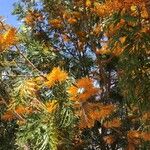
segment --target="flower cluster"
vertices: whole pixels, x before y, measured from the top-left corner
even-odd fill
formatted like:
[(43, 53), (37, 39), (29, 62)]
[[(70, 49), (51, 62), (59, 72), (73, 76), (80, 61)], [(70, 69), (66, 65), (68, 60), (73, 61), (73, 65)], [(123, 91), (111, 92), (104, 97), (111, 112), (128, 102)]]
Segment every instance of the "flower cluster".
[(16, 29), (12, 27), (6, 31), (2, 34), (0, 34), (0, 52), (4, 51), (4, 50), (9, 48), (11, 46), (15, 44), (16, 44), (17, 40), (16, 31)]
[(51, 87), (58, 83), (60, 83), (64, 81), (68, 78), (68, 73), (62, 70), (58, 67), (57, 67), (53, 68), (53, 69), (50, 73), (46, 75), (47, 81), (45, 83), (46, 86)]
[(76, 113), (80, 118), (79, 128), (88, 128), (86, 127), (91, 128), (93, 125), (94, 127), (95, 122), (108, 117), (114, 112), (115, 112), (116, 108), (116, 106), (112, 104), (104, 105), (100, 103), (85, 103), (87, 104), (80, 105), (79, 111), (78, 109), (76, 112)]
[(70, 94), (70, 99), (74, 101), (78, 101), (82, 102), (81, 101), (83, 102), (87, 100), (92, 96), (93, 96), (99, 92), (99, 88), (94, 87), (92, 79), (84, 77), (85, 78), (82, 78), (78, 80), (77, 81), (75, 84), (68, 89), (68, 93)]
[(44, 18), (42, 14), (36, 10), (32, 11), (30, 11), (32, 10), (28, 11), (24, 20), (26, 24), (32, 27), (33, 26), (38, 22), (43, 21)]

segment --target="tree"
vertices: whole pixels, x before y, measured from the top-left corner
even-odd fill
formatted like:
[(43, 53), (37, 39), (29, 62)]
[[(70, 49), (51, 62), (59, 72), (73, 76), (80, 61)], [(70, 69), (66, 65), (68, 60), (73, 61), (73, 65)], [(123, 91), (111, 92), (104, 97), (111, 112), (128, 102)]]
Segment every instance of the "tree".
[[(148, 149), (150, 137), (149, 128), (149, 93), (148, 89), (149, 85), (149, 69), (150, 27), (150, 6), (147, 0), (81, 0), (52, 0), (41, 0), (37, 2), (33, 0), (23, 0), (15, 4), (14, 14), (17, 15), (19, 20), (23, 20), (23, 23), (18, 32), (14, 28), (7, 25), (1, 20), (0, 50), (1, 54), (1, 89), (0, 93), (1, 103), (1, 125), (7, 130), (2, 130), (2, 138), (6, 143), (10, 140), (7, 135), (11, 132), (13, 139), (10, 148), (6, 148), (6, 144), (3, 149), (28, 149), (34, 150), (81, 149), (111, 149), (116, 150), (120, 148), (129, 150), (140, 149)], [(15, 135), (12, 134), (15, 129)]]

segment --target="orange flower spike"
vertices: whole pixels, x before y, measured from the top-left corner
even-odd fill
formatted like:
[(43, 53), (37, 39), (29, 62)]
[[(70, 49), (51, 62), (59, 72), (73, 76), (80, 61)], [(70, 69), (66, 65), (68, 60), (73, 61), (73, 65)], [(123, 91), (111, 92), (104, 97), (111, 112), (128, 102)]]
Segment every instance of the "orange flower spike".
[(98, 94), (99, 89), (94, 87), (93, 85), (93, 81), (91, 79), (84, 77), (86, 78), (79, 79), (74, 86), (72, 86), (68, 89), (68, 93), (72, 96), (70, 98), (71, 100), (80, 101), (85, 101), (91, 97), (92, 96), (96, 94), (97, 92)]
[(57, 103), (56, 105), (56, 100), (51, 101), (53, 102), (48, 102), (45, 104), (46, 106), (47, 111), (50, 113), (54, 111), (55, 109), (56, 111)]
[(100, 106), (100, 110), (98, 114), (98, 118), (100, 119), (101, 118), (105, 118), (109, 116), (109, 115), (115, 111), (115, 105), (109, 104), (111, 105), (108, 105), (104, 106), (106, 105)]
[(69, 19), (71, 15), (69, 12), (64, 12), (63, 17), (63, 19)]
[(142, 5), (141, 17), (147, 19), (149, 18), (149, 14), (145, 4)]
[(141, 134), (141, 138), (145, 141), (150, 141), (150, 132), (142, 132)]
[(17, 41), (16, 30), (15, 28), (11, 28), (7, 30), (3, 35), (3, 37), (0, 37), (0, 43), (4, 44), (3, 45), (3, 48), (7, 48), (15, 44), (16, 44)]
[(17, 123), (19, 126), (25, 125), (26, 124), (26, 120), (18, 120)]
[(4, 36), (0, 35), (0, 53), (4, 51), (3, 44), (3, 37)]
[(6, 121), (10, 121), (14, 119), (15, 118), (12, 111), (8, 111), (4, 113), (1, 117), (2, 120)]
[(64, 41), (64, 42), (68, 42), (70, 40), (68, 36), (64, 34), (63, 36), (62, 34), (62, 37)]
[(34, 26), (38, 21), (42, 21), (44, 18), (42, 14), (36, 10), (30, 11), (32, 10), (29, 10), (26, 15), (24, 20), (26, 24), (30, 26)]
[(74, 98), (74, 96), (75, 98), (78, 91), (78, 87), (74, 86), (71, 86), (68, 90), (67, 92), (71, 95), (72, 95), (71, 98), (72, 101)]
[(69, 24), (76, 24), (77, 23), (77, 19), (73, 18), (70, 18), (67, 20)]
[(106, 122), (104, 125), (104, 127), (109, 128), (117, 128), (121, 126), (121, 121), (117, 118), (116, 118), (111, 121)]
[(122, 44), (126, 41), (126, 36), (122, 37), (120, 37), (119, 40)]
[(90, 7), (91, 5), (91, 0), (86, 0), (86, 7)]
[(45, 82), (45, 85), (48, 85), (46, 86), (51, 87), (55, 85), (56, 83), (60, 83), (64, 81), (68, 78), (68, 73), (62, 70), (58, 67), (54, 67), (51, 73), (47, 74), (46, 77), (48, 81)]
[(129, 139), (136, 138), (140, 138), (141, 136), (141, 132), (136, 130), (132, 130), (128, 131), (128, 134), (127, 135)]
[(102, 31), (102, 27), (100, 25), (96, 25), (93, 29), (93, 34), (96, 35), (100, 35), (98, 34)]
[(60, 19), (52, 19), (54, 20), (50, 20), (49, 23), (53, 26), (51, 27), (60, 28), (62, 27), (62, 20)]
[(35, 24), (34, 20), (31, 14), (28, 13), (25, 18), (24, 20), (27, 25), (31, 26)]
[(145, 112), (142, 117), (142, 120), (145, 121), (150, 121), (150, 112)]
[[(81, 18), (81, 14), (78, 12), (75, 11), (71, 13), (73, 17), (77, 19)], [(69, 19), (69, 18), (68, 17), (68, 19)]]
[(105, 45), (100, 49), (96, 49), (96, 53), (99, 54), (103, 55), (106, 54), (110, 54), (111, 52), (108, 48), (108, 47), (109, 46)]
[(22, 106), (18, 106), (15, 110), (18, 114), (22, 115), (26, 113), (26, 108)]
[(113, 136), (107, 136), (103, 137), (103, 140), (108, 144), (113, 144), (114, 142), (115, 141)]
[(29, 108), (22, 105), (18, 106), (17, 106), (15, 110), (17, 114), (18, 113), (19, 115), (23, 115), (28, 114), (32, 112), (32, 108)]

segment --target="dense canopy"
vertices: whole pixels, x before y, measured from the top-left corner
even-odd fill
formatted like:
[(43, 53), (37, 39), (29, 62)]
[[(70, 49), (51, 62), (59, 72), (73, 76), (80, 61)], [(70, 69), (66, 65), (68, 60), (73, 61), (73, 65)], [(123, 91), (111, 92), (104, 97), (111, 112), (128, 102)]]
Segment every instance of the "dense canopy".
[(130, 150), (148, 150), (150, 147), (150, 96), (149, 88), (150, 84), (150, 71), (149, 67), (150, 63), (150, 4), (149, 0), (37, 0), (19, 0), (14, 5), (13, 15), (17, 16), (18, 20), (22, 22), (21, 26), (17, 29), (5, 23), (4, 18), (0, 16), (0, 150), (13, 150), (17, 149), (22, 150), (117, 150), (121, 149)]

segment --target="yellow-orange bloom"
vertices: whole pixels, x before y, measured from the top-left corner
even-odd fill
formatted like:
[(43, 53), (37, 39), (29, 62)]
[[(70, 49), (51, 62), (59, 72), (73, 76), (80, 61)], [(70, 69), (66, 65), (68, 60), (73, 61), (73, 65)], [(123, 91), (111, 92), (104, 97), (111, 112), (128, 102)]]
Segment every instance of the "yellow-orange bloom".
[(4, 42), (5, 44), (9, 46), (15, 44), (17, 40), (16, 33), (16, 29), (15, 28), (11, 28), (7, 31), (6, 31), (4, 35), (3, 34)]
[(141, 134), (141, 138), (143, 138), (143, 140), (148, 141), (150, 141), (150, 132), (142, 132)]
[(91, 5), (91, 0), (86, 0), (86, 7), (90, 7)]
[(3, 37), (4, 36), (0, 35), (0, 52), (3, 52), (4, 51), (3, 46)]
[(16, 44), (17, 41), (16, 30), (15, 28), (12, 28), (8, 29), (5, 33), (0, 35), (0, 52), (2, 52), (6, 49), (15, 44)]
[(125, 9), (130, 9), (132, 5), (133, 7), (134, 5), (137, 6), (143, 4), (144, 1), (147, 1), (145, 0), (106, 0), (105, 3), (101, 3), (95, 2), (94, 4), (95, 8), (94, 6), (94, 12), (98, 14), (99, 16), (103, 17), (108, 16), (117, 11), (119, 11)]
[(28, 114), (33, 111), (32, 110), (32, 109), (22, 105), (20, 105), (16, 107), (15, 112), (19, 114), (19, 115), (23, 115)]
[(26, 120), (18, 120), (17, 123), (19, 126), (23, 126), (22, 125), (26, 124)]
[(141, 132), (136, 130), (132, 130), (128, 131), (128, 134), (127, 135), (129, 139), (137, 138), (141, 138)]
[(110, 136), (104, 136), (103, 139), (107, 144), (111, 144), (114, 143), (115, 140), (113, 136), (109, 135)]
[(8, 110), (2, 115), (1, 119), (6, 121), (10, 121), (14, 119), (17, 119), (17, 115), (24, 116), (22, 115), (26, 115), (32, 112), (32, 109), (28, 107), (21, 105), (17, 106), (14, 110)]
[(80, 117), (80, 122), (79, 127), (82, 128), (87, 128), (87, 127), (89, 128), (93, 126), (94, 126), (94, 124), (96, 120), (98, 121), (103, 118), (107, 117), (112, 113), (113, 113), (114, 110), (115, 112), (115, 106), (111, 104), (109, 105), (104, 105), (100, 103), (86, 103), (83, 105), (78, 106), (80, 107), (80, 109), (78, 108), (77, 112), (76, 110), (76, 115)]
[(62, 20), (60, 19), (52, 19), (54, 20), (49, 20), (49, 23), (53, 26), (51, 27), (57, 28), (61, 28), (62, 26)]
[(122, 44), (126, 41), (126, 36), (122, 37), (120, 37), (119, 40)]
[(58, 67), (54, 67), (52, 71), (51, 73), (50, 71), (50, 73), (46, 75), (46, 77), (48, 81), (45, 82), (45, 85), (49, 87), (51, 87), (58, 83), (60, 83), (64, 81), (68, 78), (68, 73), (62, 70)]
[(104, 125), (104, 127), (109, 128), (117, 128), (121, 126), (121, 120), (118, 119), (120, 118), (116, 118), (110, 121), (107, 121)]
[(74, 18), (70, 18), (67, 20), (69, 24), (73, 24), (77, 23), (77, 20)]
[(100, 105), (98, 109), (96, 109), (96, 108), (89, 112), (89, 116), (94, 119), (97, 120), (108, 117), (109, 115), (113, 113), (116, 109), (115, 110), (115, 105), (110, 104), (108, 105)]
[(90, 128), (94, 126), (95, 120), (90, 119), (92, 118), (84, 117), (82, 115), (82, 118), (80, 118), (79, 128), (82, 129), (86, 128)]
[(109, 50), (107, 45), (105, 45), (100, 49), (96, 49), (96, 53), (99, 54), (103, 55), (106, 54), (110, 54), (111, 53), (110, 48)]
[(128, 131), (127, 137), (128, 135), (129, 140), (134, 138), (137, 139), (143, 139), (145, 141), (150, 141), (150, 132), (143, 132), (135, 130), (130, 130), (132, 131)]
[(145, 112), (142, 117), (142, 120), (145, 121), (150, 121), (150, 112)]
[(44, 18), (42, 14), (36, 10), (32, 10), (34, 11), (28, 11), (26, 15), (24, 20), (26, 24), (30, 26), (34, 26), (38, 21), (42, 21)]
[(45, 103), (47, 111), (50, 113), (54, 111), (56, 109), (57, 105), (56, 101), (54, 100), (51, 102), (46, 102), (46, 105)]
[(14, 119), (14, 117), (13, 112), (9, 110), (10, 111), (5, 112), (1, 117), (2, 120), (6, 121), (10, 121)]
[(75, 85), (71, 86), (68, 90), (68, 92), (70, 95), (71, 96), (70, 99), (76, 101), (85, 101), (91, 97), (92, 96), (96, 94), (97, 92), (98, 94), (99, 89), (95, 87), (94, 88), (93, 81), (90, 79), (85, 77), (83, 78), (78, 80), (76, 84), (75, 82)]

